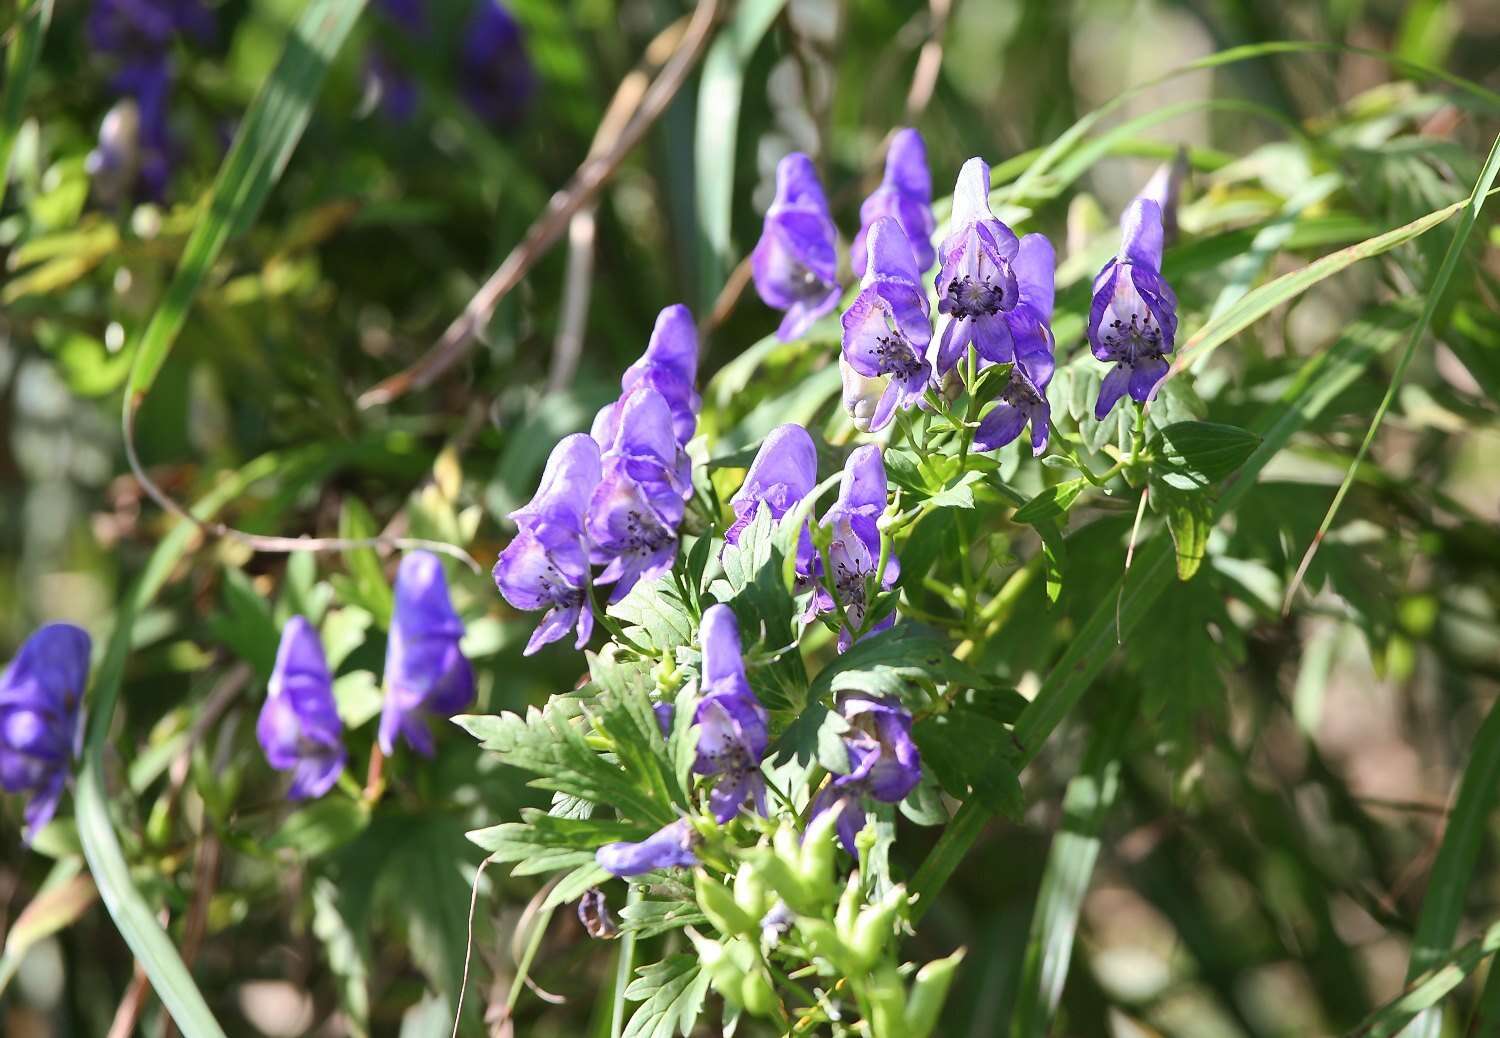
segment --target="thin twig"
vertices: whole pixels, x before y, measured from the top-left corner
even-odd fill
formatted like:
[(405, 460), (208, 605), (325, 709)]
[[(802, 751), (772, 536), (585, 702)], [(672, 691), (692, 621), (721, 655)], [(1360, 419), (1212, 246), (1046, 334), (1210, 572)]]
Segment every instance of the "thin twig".
[(471, 900), (468, 912), (465, 950), (461, 984), (456, 1003), (452, 1038), (457, 1038), (462, 1017), (463, 1002), (467, 987), (474, 943), (473, 937), (474, 919), (481, 880), (485, 869), (493, 861), (493, 856), (488, 856), (479, 864), (471, 889)]
[(382, 381), (361, 395), (357, 405), (362, 409), (390, 403), (411, 390), (425, 388), (462, 359), (471, 348), (477, 332), (486, 325), (495, 308), (563, 234), (574, 214), (589, 205), (654, 123), (664, 113), (704, 51), (719, 11), (718, 0), (700, 0), (676, 51), (642, 97), (640, 106), (609, 153), (587, 158), (563, 189), (555, 194), (524, 237), (479, 290), (434, 346), (414, 364)]
[(145, 970), (137, 959), (131, 981), (118, 1005), (107, 1034), (107, 1038), (130, 1038), (134, 1034), (147, 997), (151, 990), (150, 982)]

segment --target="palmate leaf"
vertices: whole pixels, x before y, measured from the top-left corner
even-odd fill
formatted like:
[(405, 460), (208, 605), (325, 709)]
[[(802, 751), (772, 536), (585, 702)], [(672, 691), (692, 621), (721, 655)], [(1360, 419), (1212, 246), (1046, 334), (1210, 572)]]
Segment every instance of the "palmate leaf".
[(670, 901), (666, 900), (640, 900), (625, 906), (620, 914), (622, 932), (632, 932), (641, 940), (687, 926), (700, 926), (706, 924), (707, 919), (692, 899)]
[(810, 686), (811, 699), (821, 700), (838, 691), (861, 691), (879, 695), (896, 695), (912, 682), (934, 683), (956, 681), (970, 687), (986, 685), (984, 679), (952, 655), (952, 648), (942, 636), (917, 624), (899, 623), (892, 628), (865, 637), (820, 671)]
[[(763, 506), (749, 525), (742, 530), (736, 545), (726, 545), (720, 560), (722, 576), (710, 584), (709, 593), (734, 611), (746, 650), (759, 641), (766, 650), (779, 650), (796, 640), (797, 610), (790, 579), (799, 531), (819, 493), (815, 491), (777, 523)], [(786, 650), (767, 663), (749, 670), (750, 683), (764, 704), (771, 709), (798, 709), (806, 701), (807, 673), (799, 652)]]
[(514, 863), (512, 875), (540, 874), (594, 863), (594, 851), (601, 845), (613, 842), (640, 840), (650, 833), (650, 829), (638, 823), (614, 820), (560, 818), (536, 809), (524, 809), (521, 813), (522, 821), (505, 823), (469, 832), (468, 839), (489, 853), (493, 861), (500, 863)]
[(709, 977), (700, 967), (698, 958), (693, 955), (680, 954), (671, 956), (659, 962), (639, 969), (637, 978), (625, 989), (624, 996), (627, 1000), (641, 1003), (632, 1015), (624, 1031), (624, 1038), (671, 1038), (690, 1034), (700, 1014), (709, 987)]
[(655, 802), (687, 807), (687, 789), (679, 779), (647, 691), (654, 683), (649, 662), (639, 659), (621, 663), (610, 657), (589, 653), (588, 659), (591, 676), (599, 694), (593, 703), (585, 703), (584, 708), (595, 730), (610, 740), (621, 766)]
[(1206, 422), (1186, 421), (1172, 424), (1160, 429), (1150, 443), (1150, 450), (1157, 460), (1158, 473), (1163, 482), (1175, 489), (1189, 491), (1203, 488), (1226, 478), (1254, 452), (1259, 440), (1253, 433), (1228, 425)]

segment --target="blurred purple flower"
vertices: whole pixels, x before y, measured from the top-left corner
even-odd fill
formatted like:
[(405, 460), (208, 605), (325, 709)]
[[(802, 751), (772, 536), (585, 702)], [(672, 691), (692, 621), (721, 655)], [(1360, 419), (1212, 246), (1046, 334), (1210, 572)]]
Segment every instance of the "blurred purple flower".
[(1095, 358), (1117, 365), (1103, 379), (1096, 407), (1096, 418), (1102, 420), (1126, 392), (1139, 404), (1146, 403), (1170, 367), (1164, 356), (1173, 350), (1177, 325), (1176, 296), (1161, 275), (1163, 236), (1161, 209), (1154, 200), (1138, 198), (1128, 207), (1122, 219), (1123, 240), (1120, 252), (1103, 267), (1095, 280), (1087, 334)]
[(614, 423), (613, 436), (602, 455), (602, 479), (592, 495), (585, 527), (592, 542), (591, 562), (606, 566), (595, 583), (615, 584), (609, 601), (619, 601), (640, 579), (651, 579), (669, 570), (677, 553), (677, 529), (684, 513), (684, 502), (692, 493), (690, 462), (676, 438), (671, 408), (659, 391), (642, 384), (620, 401), (618, 423)]
[(805, 153), (790, 153), (779, 161), (776, 196), (765, 214), (763, 232), (751, 255), (751, 270), (758, 294), (768, 306), (786, 312), (776, 334), (785, 342), (798, 338), (819, 318), (836, 307), (841, 292), (837, 280), (836, 231), (815, 168)]
[(867, 822), (863, 801), (866, 795), (885, 803), (898, 803), (916, 787), (921, 777), (920, 755), (911, 737), (912, 717), (894, 698), (845, 693), (840, 698), (837, 708), (851, 727), (843, 737), (850, 764), (850, 773), (836, 777), (814, 798), (813, 817), (842, 803), (842, 809), (836, 825), (840, 841), (847, 851), (857, 858), (856, 838)]
[(949, 373), (972, 343), (982, 358), (995, 364), (1013, 360), (1013, 344), (1004, 315), (1018, 300), (1018, 282), (1012, 268), (1020, 244), (1011, 228), (993, 216), (988, 203), (990, 176), (989, 166), (976, 156), (963, 165), (955, 187), (950, 235), (943, 241), (940, 254), (942, 264), (936, 280), (939, 313), (949, 316), (939, 339), (934, 363), (939, 376)]
[(419, 37), (426, 35), (429, 30), (427, 0), (379, 0), (375, 5), (386, 18), (410, 35)]
[(1047, 237), (1033, 233), (1021, 239), (1013, 266), (1018, 286), (1018, 303), (1004, 315), (1014, 344), (1014, 367), (995, 407), (984, 416), (975, 434), (974, 447), (982, 452), (997, 449), (1013, 441), (1030, 421), (1033, 456), (1045, 451), (1050, 431), (1050, 406), (1045, 395), (1055, 367), (1050, 321), (1053, 309), (1055, 253)]
[(419, 99), (417, 82), (407, 71), (401, 68), (382, 50), (372, 49), (366, 61), (364, 72), (365, 107), (376, 107), (388, 118), (396, 123), (406, 122), (413, 118), (418, 111)]
[(659, 701), (652, 704), (652, 708), (660, 731), (664, 739), (669, 737), (675, 722), (676, 712), (675, 704), (664, 701)]
[(85, 33), (93, 51), (124, 59), (161, 58), (169, 48), (178, 33), (206, 43), (215, 32), (214, 14), (199, 0), (94, 0), (85, 24)]
[[(768, 508), (773, 520), (778, 521), (809, 494), (817, 482), (817, 459), (815, 445), (804, 427), (790, 422), (773, 430), (765, 439), (755, 457), (740, 488), (730, 500), (736, 519), (725, 532), (726, 545), (738, 544), (740, 535), (754, 519), (762, 503)], [(805, 528), (798, 547), (796, 566), (799, 574), (808, 574), (817, 553)]]
[(586, 932), (592, 937), (598, 939), (611, 939), (619, 935), (618, 924), (610, 911), (603, 891), (596, 887), (592, 887), (581, 896), (577, 905), (578, 917)]
[(697, 834), (684, 819), (669, 824), (644, 840), (636, 843), (620, 842), (603, 845), (596, 850), (596, 863), (606, 871), (618, 877), (630, 877), (654, 870), (675, 867), (690, 867), (699, 864), (693, 849)]
[(655, 389), (665, 399), (672, 413), (674, 430), (678, 442), (685, 446), (694, 436), (701, 399), (695, 388), (698, 353), (697, 331), (691, 313), (685, 305), (677, 304), (663, 309), (658, 316), (645, 353), (625, 371), (621, 381), (622, 399), (606, 406), (596, 417), (592, 434), (601, 445), (613, 441), (623, 397), (641, 385)]
[[(828, 558), (833, 567), (832, 581), (845, 617), (852, 628), (840, 628), (837, 650), (842, 653), (852, 646), (855, 632), (863, 626), (869, 605), (867, 598), (867, 581), (873, 578), (879, 562), (881, 543), (878, 521), (887, 504), (887, 482), (880, 449), (877, 445), (863, 445), (848, 457), (843, 471), (838, 498), (822, 518), (821, 524), (832, 530), (832, 541), (828, 550)], [(810, 612), (817, 614), (836, 612), (835, 599), (826, 586), (820, 584), (809, 606)], [(881, 586), (887, 590), (894, 586), (900, 574), (899, 559), (893, 554), (887, 558)], [(869, 634), (889, 628), (896, 620), (892, 612), (863, 633)], [(822, 562), (819, 558), (816, 569), (822, 576)]]
[(498, 128), (511, 128), (520, 122), (537, 88), (537, 75), (525, 46), (524, 33), (514, 16), (497, 0), (480, 0), (466, 27), (457, 73), (459, 93), (471, 110), (484, 121)]
[(24, 811), (26, 827), (24, 838), (28, 844), (54, 816), (64, 790), (81, 735), (81, 704), (88, 677), (91, 642), (85, 630), (69, 624), (57, 623), (41, 627), (29, 637), (0, 676), (0, 785), (7, 793), (26, 793), (31, 797)]
[(934, 377), (926, 356), (932, 333), (927, 298), (904, 231), (897, 220), (884, 216), (874, 223), (869, 234), (869, 264), (862, 279), (860, 292), (842, 318), (842, 351), (849, 368), (867, 378), (886, 378), (886, 384), (868, 424), (872, 431), (887, 425), (898, 408), (907, 409), (919, 403)]
[(459, 647), (465, 629), (451, 602), (442, 565), (436, 556), (426, 551), (413, 551), (402, 557), (395, 583), (395, 601), (385, 664), (386, 693), (378, 734), (380, 747), (387, 756), (393, 754), (398, 736), (424, 757), (433, 755), (435, 748), (428, 717), (449, 718), (472, 702), (476, 691), (473, 669)]
[(523, 652), (528, 656), (576, 628), (576, 648), (583, 649), (592, 634), (594, 618), (588, 605), (589, 557), (584, 521), (588, 503), (601, 478), (600, 448), (589, 435), (578, 433), (564, 438), (555, 446), (547, 462), (540, 487), (530, 502), (509, 516), (519, 526), (517, 537), (502, 551), (492, 573), (501, 595), (514, 607), (525, 611), (547, 610)]
[(331, 679), (320, 638), (307, 619), (294, 615), (283, 628), (267, 696), (257, 722), (256, 735), (270, 765), (277, 770), (293, 772), (288, 798), (299, 800), (320, 797), (334, 785), (345, 766), (347, 754), (342, 741), (342, 726), (336, 708)]
[(881, 185), (860, 206), (861, 227), (851, 247), (850, 258), (854, 275), (863, 277), (867, 264), (866, 238), (873, 225), (881, 218), (892, 218), (898, 221), (908, 240), (917, 271), (925, 272), (933, 265), (936, 255), (931, 239), (935, 229), (935, 219), (931, 211), (932, 185), (923, 138), (917, 130), (905, 127), (894, 134), (887, 152)]
[(769, 744), (768, 715), (748, 683), (744, 668), (737, 620), (728, 605), (716, 604), (704, 611), (699, 631), (702, 654), (702, 696), (695, 709), (694, 722), (698, 727), (697, 755), (693, 768), (696, 774), (717, 777), (710, 798), (710, 807), (719, 823), (729, 822), (747, 801), (765, 815), (765, 785), (760, 765)]

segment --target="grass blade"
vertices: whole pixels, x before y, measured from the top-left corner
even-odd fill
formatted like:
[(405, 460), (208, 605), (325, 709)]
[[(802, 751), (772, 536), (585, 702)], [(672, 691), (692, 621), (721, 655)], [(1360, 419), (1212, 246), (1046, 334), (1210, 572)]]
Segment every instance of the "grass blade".
[(1486, 959), (1500, 949), (1500, 923), (1494, 923), (1484, 933), (1447, 955), (1438, 959), (1419, 977), (1410, 982), (1403, 994), (1374, 1013), (1359, 1027), (1350, 1033), (1350, 1038), (1386, 1038), (1397, 1033), (1418, 1014), (1438, 1004)]
[(4, 87), (0, 99), (0, 206), (3, 204), (9, 177), (10, 159), (23, 114), (25, 101), (37, 60), (52, 16), (54, 0), (21, 0), (13, 29), (14, 37), (6, 54)]

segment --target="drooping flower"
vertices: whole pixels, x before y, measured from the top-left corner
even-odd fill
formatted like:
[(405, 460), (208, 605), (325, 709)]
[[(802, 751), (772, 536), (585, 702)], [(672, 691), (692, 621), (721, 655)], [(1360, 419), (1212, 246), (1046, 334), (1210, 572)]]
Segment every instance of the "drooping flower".
[(898, 221), (908, 240), (917, 271), (926, 272), (937, 257), (931, 241), (936, 223), (931, 209), (932, 185), (923, 138), (917, 130), (905, 127), (894, 134), (887, 152), (881, 185), (860, 206), (861, 227), (851, 247), (850, 258), (854, 275), (863, 277), (867, 264), (866, 238), (873, 225), (881, 218), (893, 218)]
[(692, 494), (690, 462), (676, 439), (671, 409), (659, 391), (641, 384), (622, 399), (612, 441), (602, 455), (602, 479), (592, 495), (585, 528), (592, 542), (591, 562), (606, 566), (595, 582), (614, 585), (609, 601), (620, 601), (640, 579), (651, 579), (669, 570), (678, 550), (677, 530), (684, 513), (684, 501)]
[(524, 650), (526, 656), (565, 636), (570, 628), (577, 628), (576, 648), (584, 648), (592, 634), (594, 618), (586, 600), (589, 581), (589, 547), (584, 525), (587, 506), (602, 477), (599, 447), (589, 435), (578, 433), (561, 439), (549, 456), (538, 491), (529, 503), (511, 514), (519, 529), (516, 537), (501, 553), (492, 574), (501, 595), (515, 608), (528, 611), (547, 610)]
[[(762, 503), (768, 508), (772, 519), (778, 521), (809, 494), (817, 482), (817, 458), (815, 445), (805, 428), (793, 422), (776, 428), (767, 436), (753, 461), (740, 488), (731, 499), (730, 503), (736, 518), (725, 533), (725, 544), (738, 544), (740, 536), (754, 519)], [(815, 552), (810, 536), (804, 531), (799, 543), (797, 565), (799, 573), (809, 572)]]
[(695, 388), (698, 353), (697, 331), (691, 313), (685, 305), (677, 304), (664, 309), (659, 313), (645, 353), (626, 370), (621, 381), (622, 399), (608, 405), (596, 415), (592, 435), (602, 445), (608, 445), (614, 438), (623, 398), (642, 385), (655, 389), (666, 401), (672, 413), (674, 430), (678, 442), (685, 446), (694, 436), (701, 399)]
[(491, 126), (503, 129), (514, 127), (521, 121), (537, 89), (537, 74), (526, 48), (523, 30), (510, 11), (498, 0), (478, 0), (477, 7), (466, 28), (457, 74), (459, 93), (470, 109)]
[(1013, 441), (1029, 421), (1033, 454), (1038, 456), (1045, 450), (1050, 430), (1050, 406), (1045, 395), (1055, 367), (1054, 341), (1050, 326), (1053, 305), (1055, 254), (1049, 240), (1042, 234), (1030, 234), (1021, 239), (1013, 268), (1018, 284), (1018, 304), (1005, 314), (1014, 346), (1014, 366), (994, 408), (985, 415), (975, 433), (974, 447), (982, 452), (997, 449)]
[(695, 708), (694, 721), (698, 728), (697, 755), (693, 768), (696, 774), (716, 777), (710, 797), (710, 807), (718, 822), (727, 822), (749, 801), (760, 813), (765, 814), (765, 784), (760, 765), (769, 744), (768, 715), (751, 688), (746, 677), (737, 622), (730, 607), (718, 603), (705, 610), (700, 627), (702, 655), (702, 697)]
[[(875, 577), (880, 558), (881, 540), (878, 521), (886, 506), (888, 487), (880, 449), (877, 445), (863, 445), (849, 455), (842, 474), (838, 498), (821, 519), (821, 524), (833, 531), (827, 557), (834, 568), (831, 577), (837, 599), (821, 584), (808, 607), (815, 614), (835, 612), (840, 605), (850, 627), (840, 628), (838, 650), (844, 653), (853, 643), (855, 632), (863, 627), (869, 606), (867, 583)], [(881, 576), (881, 587), (888, 591), (900, 577), (899, 559), (891, 553)], [(873, 633), (891, 627), (896, 619), (892, 612), (863, 633)], [(822, 575), (821, 558), (815, 568)]]
[(347, 754), (342, 740), (342, 724), (337, 713), (331, 678), (318, 633), (304, 617), (294, 615), (283, 629), (266, 699), (256, 725), (257, 738), (270, 765), (277, 770), (293, 772), (288, 797), (297, 800), (320, 797), (334, 785), (345, 766)]
[(27, 639), (16, 656), (0, 675), (0, 786), (8, 793), (26, 793), (31, 798), (24, 811), (27, 843), (51, 820), (61, 799), (79, 743), (82, 699), (88, 676), (91, 642), (86, 632), (71, 624), (59, 623), (42, 626)]
[(685, 819), (668, 824), (641, 842), (619, 842), (607, 844), (596, 849), (595, 859), (600, 868), (618, 877), (631, 877), (655, 870), (676, 867), (690, 867), (699, 864), (693, 849), (696, 842), (696, 833)]
[(611, 939), (619, 935), (619, 925), (610, 911), (603, 891), (596, 887), (592, 887), (581, 896), (577, 905), (578, 917), (586, 932), (595, 939)]
[(1177, 322), (1175, 294), (1161, 275), (1163, 240), (1161, 209), (1154, 200), (1138, 198), (1128, 207), (1122, 219), (1123, 239), (1120, 253), (1103, 267), (1095, 280), (1087, 334), (1095, 358), (1116, 364), (1102, 382), (1096, 408), (1096, 418), (1102, 420), (1126, 392), (1139, 404), (1145, 404), (1170, 368), (1165, 356), (1174, 349)]
[(852, 370), (868, 378), (889, 377), (868, 423), (875, 431), (887, 425), (898, 408), (907, 409), (919, 403), (934, 377), (927, 353), (932, 334), (927, 298), (904, 231), (897, 220), (884, 216), (873, 224), (869, 237), (869, 264), (862, 279), (860, 292), (843, 316), (842, 355)]
[(803, 153), (790, 153), (777, 166), (777, 192), (765, 215), (762, 234), (751, 256), (751, 270), (758, 294), (768, 306), (786, 312), (776, 334), (785, 342), (798, 338), (819, 318), (836, 307), (841, 292), (837, 280), (836, 231), (823, 190), (811, 160)]
[(405, 554), (398, 569), (394, 592), (395, 600), (385, 665), (386, 694), (377, 738), (384, 754), (392, 754), (399, 736), (425, 757), (436, 750), (428, 718), (449, 718), (472, 702), (476, 690), (472, 667), (459, 647), (465, 629), (451, 602), (442, 565), (436, 556), (423, 550)]
[(916, 787), (921, 777), (920, 755), (911, 737), (912, 717), (900, 704), (892, 698), (848, 693), (839, 696), (838, 709), (850, 727), (844, 738), (850, 765), (849, 774), (836, 776), (816, 797), (813, 807), (814, 817), (840, 804), (843, 808), (835, 826), (841, 843), (850, 854), (858, 857), (856, 837), (866, 824), (865, 796), (887, 803), (898, 803)]
[(981, 358), (997, 364), (1013, 360), (1011, 333), (1003, 315), (1018, 301), (1018, 285), (1012, 266), (1020, 246), (1015, 233), (1004, 223), (993, 216), (988, 203), (990, 176), (989, 166), (977, 156), (963, 165), (955, 187), (950, 235), (943, 241), (940, 252), (941, 266), (936, 283), (939, 313), (949, 317), (937, 341), (934, 363), (939, 377), (952, 370), (972, 343)]

